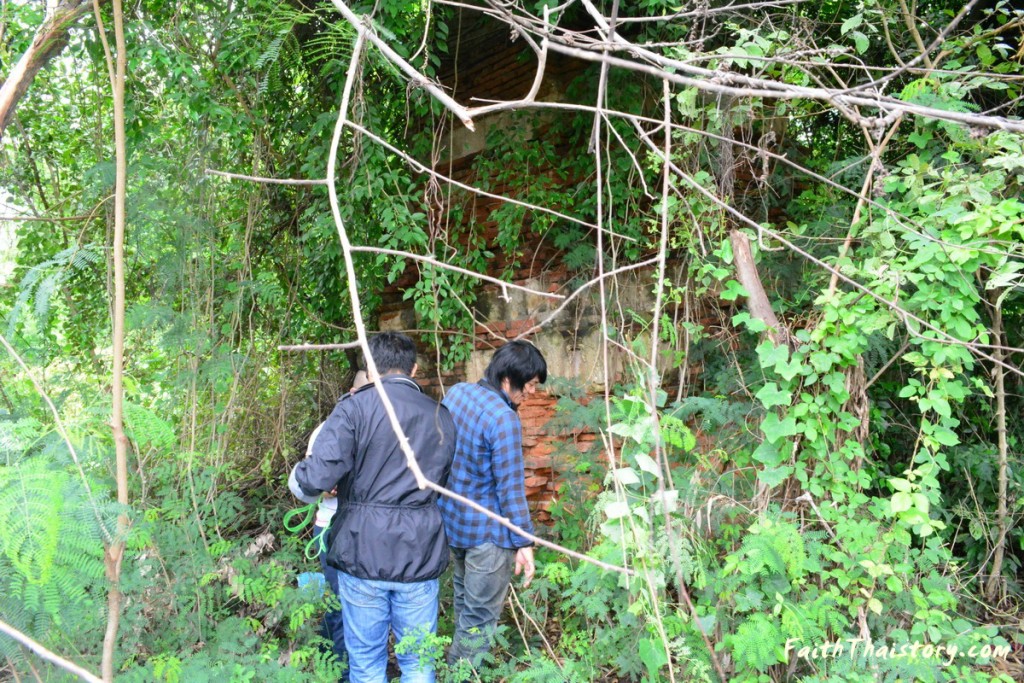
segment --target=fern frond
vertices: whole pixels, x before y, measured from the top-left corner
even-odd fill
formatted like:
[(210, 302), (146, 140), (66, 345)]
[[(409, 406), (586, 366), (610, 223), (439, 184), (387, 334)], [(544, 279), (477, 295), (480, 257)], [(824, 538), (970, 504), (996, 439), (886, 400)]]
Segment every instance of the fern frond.
[(34, 310), (35, 316), (39, 323), (40, 328), (46, 329), (49, 320), (50, 304), (53, 293), (57, 291), (59, 282), (61, 278), (61, 272), (55, 272), (50, 274), (42, 280), (36, 289), (34, 301)]
[(39, 459), (31, 459), (0, 470), (0, 547), (16, 570), (31, 584), (44, 584), (49, 581), (63, 519), (63, 498), (61, 494), (66, 477), (62, 471), (53, 469)]
[(21, 419), (0, 420), (0, 459), (9, 465), (21, 457), (38, 439), (39, 434), (43, 431), (43, 424), (33, 418), (19, 418)]
[(782, 634), (778, 626), (764, 614), (754, 614), (750, 618), (740, 625), (734, 637), (730, 639), (735, 657), (737, 661), (763, 672), (770, 666), (780, 661), (777, 654), (781, 649), (783, 642)]
[(170, 452), (176, 444), (176, 437), (172, 425), (148, 409), (130, 402), (125, 402), (124, 409), (126, 432), (129, 438), (142, 450), (155, 450), (161, 452)]
[(34, 297), (34, 312), (41, 329), (47, 325), (51, 298), (74, 274), (91, 266), (101, 260), (101, 253), (98, 247), (92, 245), (76, 246), (60, 251), (52, 258), (29, 269), (21, 280), (19, 294), (9, 316), (8, 334), (13, 335), (23, 312), (28, 306), (28, 301)]

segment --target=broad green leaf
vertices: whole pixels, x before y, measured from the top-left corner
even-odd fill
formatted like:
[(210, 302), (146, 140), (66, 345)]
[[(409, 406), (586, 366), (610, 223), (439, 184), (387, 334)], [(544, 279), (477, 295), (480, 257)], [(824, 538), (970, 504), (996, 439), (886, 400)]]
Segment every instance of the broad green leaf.
[(778, 386), (775, 382), (768, 382), (759, 390), (755, 396), (767, 410), (777, 406), (785, 406), (790, 404), (792, 400), (792, 392), (780, 390)]
[(752, 454), (752, 458), (756, 461), (770, 467), (776, 466), (781, 464), (781, 454), (779, 448), (774, 444), (766, 439), (756, 448)]
[(945, 446), (950, 447), (958, 445), (960, 442), (959, 437), (951, 430), (945, 427), (940, 426), (936, 426), (931, 435), (936, 441)]
[(631, 467), (624, 467), (613, 470), (612, 474), (617, 482), (625, 486), (640, 484), (640, 480), (635, 470)]
[(653, 475), (658, 478), (661, 478), (661, 470), (657, 463), (649, 455), (642, 453), (637, 453), (635, 456), (636, 464), (640, 469)]
[(614, 501), (606, 506), (605, 513), (609, 520), (614, 520), (629, 516), (630, 510), (628, 503), (621, 501)]
[(764, 368), (774, 367), (781, 362), (785, 362), (789, 356), (789, 349), (784, 345), (776, 345), (769, 340), (764, 340), (756, 349), (761, 367)]
[(932, 139), (932, 134), (929, 130), (925, 129), (926, 130), (916, 131), (909, 135), (907, 139), (918, 147), (918, 149), (923, 149)]
[(892, 513), (896, 514), (910, 510), (913, 506), (913, 500), (910, 494), (902, 491), (898, 491), (891, 497), (890, 505)]
[(905, 479), (901, 478), (890, 478), (889, 482), (892, 487), (897, 491), (902, 492), (910, 492), (912, 489), (912, 484)]
[(794, 472), (793, 466), (787, 465), (786, 466), (766, 468), (757, 472), (757, 479), (770, 488), (772, 488), (780, 484)]
[(775, 413), (769, 413), (762, 422), (761, 429), (766, 439), (772, 442), (776, 442), (780, 439), (796, 434), (798, 430), (795, 419), (789, 415), (781, 420)]
[(718, 294), (723, 300), (730, 301), (734, 301), (740, 297), (748, 297), (749, 295), (743, 286), (736, 280), (730, 280), (725, 283), (724, 289)]
[(638, 646), (638, 654), (646, 669), (649, 679), (653, 681), (662, 679), (659, 672), (669, 662), (668, 657), (662, 644), (658, 641), (648, 638), (644, 638), (639, 641)]
[(844, 21), (840, 30), (842, 35), (845, 35), (852, 30), (861, 26), (864, 20), (863, 14), (857, 14)]
[(853, 39), (858, 54), (864, 54), (868, 49), (870, 45), (870, 42), (867, 36), (863, 33), (859, 31), (854, 31), (850, 34)]

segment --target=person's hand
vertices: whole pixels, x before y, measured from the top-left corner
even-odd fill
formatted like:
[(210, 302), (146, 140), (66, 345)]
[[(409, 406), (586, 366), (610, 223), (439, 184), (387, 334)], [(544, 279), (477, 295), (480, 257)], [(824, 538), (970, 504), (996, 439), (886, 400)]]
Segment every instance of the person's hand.
[(535, 568), (533, 551), (533, 547), (525, 547), (517, 550), (515, 557), (515, 567), (514, 572), (516, 576), (523, 574), (523, 588), (527, 588), (530, 584), (535, 573)]
[(333, 498), (337, 496), (337, 488), (335, 488), (328, 492), (325, 492), (322, 494), (325, 499)]

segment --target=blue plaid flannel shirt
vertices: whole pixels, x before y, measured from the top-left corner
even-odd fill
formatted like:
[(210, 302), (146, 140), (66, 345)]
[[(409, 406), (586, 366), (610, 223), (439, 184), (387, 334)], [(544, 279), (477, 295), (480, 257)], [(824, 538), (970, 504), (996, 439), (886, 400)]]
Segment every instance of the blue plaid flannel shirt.
[[(443, 401), (454, 419), (457, 437), (457, 445), (448, 485), (452, 491), (478, 503), (532, 534), (533, 529), (525, 494), (521, 423), (517, 413), (505, 395), (482, 380), (478, 384), (459, 383), (448, 392)], [(489, 542), (501, 547), (514, 548), (529, 547), (532, 542), (482, 514), (450, 498), (442, 496), (439, 501), (450, 547), (473, 548)]]

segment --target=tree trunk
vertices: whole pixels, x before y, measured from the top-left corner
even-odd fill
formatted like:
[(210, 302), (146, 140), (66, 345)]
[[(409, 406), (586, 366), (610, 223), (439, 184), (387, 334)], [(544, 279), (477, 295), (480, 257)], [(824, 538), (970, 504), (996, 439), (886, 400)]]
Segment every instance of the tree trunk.
[(18, 103), (27, 91), (38, 72), (55, 56), (63, 50), (68, 41), (68, 31), (91, 5), (84, 0), (63, 0), (57, 6), (52, 16), (45, 20), (38, 30), (32, 43), (15, 65), (0, 89), (0, 140), (14, 114)]
[[(100, 36), (104, 47), (113, 95), (116, 170), (114, 205), (114, 233), (112, 243), (112, 255), (114, 272), (112, 318), (112, 416), (111, 423), (115, 448), (117, 499), (124, 508), (128, 505), (127, 442), (123, 426), (123, 393), (125, 302), (124, 246), (126, 216), (126, 180), (127, 172), (124, 104), (126, 57), (121, 0), (113, 0), (113, 10), (116, 56), (112, 59), (99, 11), (99, 0), (93, 0)], [(104, 681), (113, 681), (115, 651), (123, 597), (120, 591), (120, 573), (129, 521), (126, 514), (122, 512), (118, 517), (116, 535), (107, 548), (104, 556), (106, 575), (110, 585), (108, 595), (108, 619), (103, 644), (101, 672)]]
[(737, 278), (748, 294), (747, 304), (751, 317), (763, 321), (768, 327), (767, 333), (774, 345), (788, 345), (790, 336), (788, 330), (775, 315), (767, 296), (754, 261), (747, 236), (738, 230), (732, 229), (729, 235), (732, 248)]
[(996, 426), (998, 438), (998, 484), (996, 520), (998, 534), (993, 554), (992, 566), (985, 588), (986, 598), (993, 608), (1001, 600), (1003, 583), (1002, 572), (1008, 526), (1008, 448), (1006, 422), (1006, 402), (1005, 377), (1002, 362), (1005, 356), (1003, 349), (1003, 325), (998, 292), (993, 291), (990, 298), (994, 307), (992, 322), (993, 357), (996, 362), (993, 366), (996, 404)]

